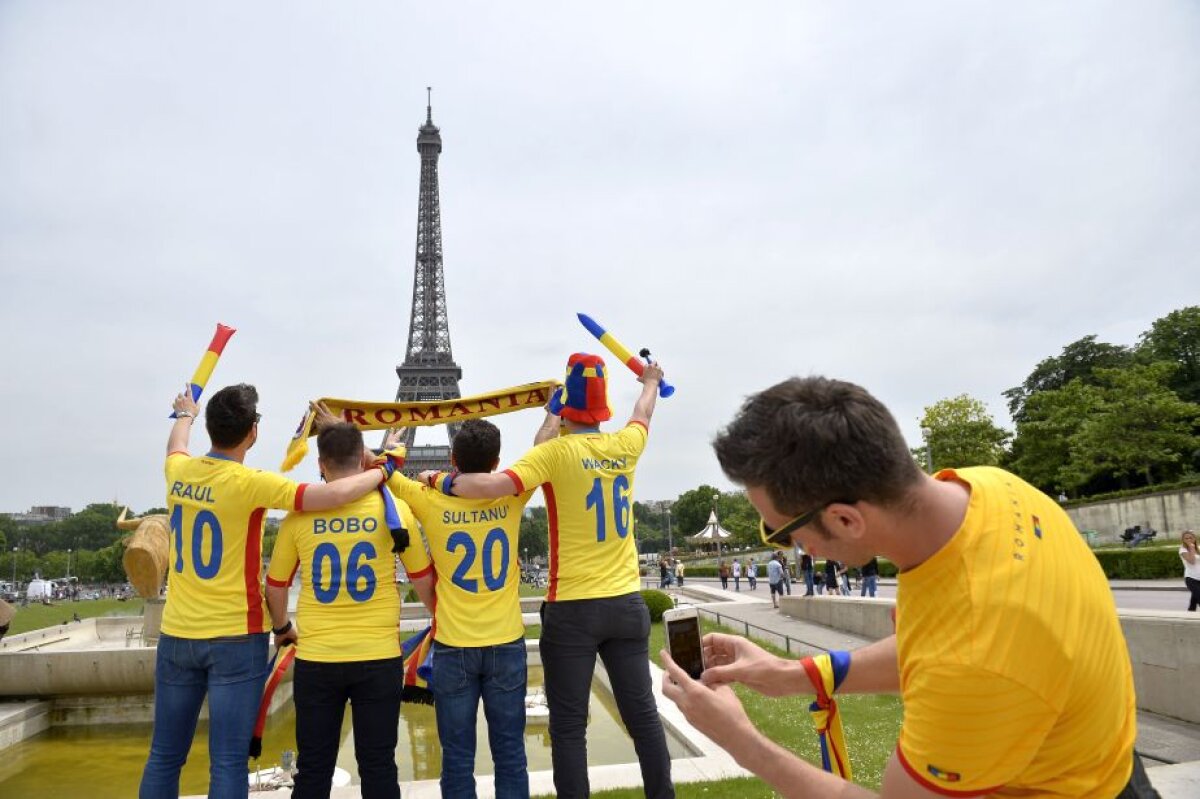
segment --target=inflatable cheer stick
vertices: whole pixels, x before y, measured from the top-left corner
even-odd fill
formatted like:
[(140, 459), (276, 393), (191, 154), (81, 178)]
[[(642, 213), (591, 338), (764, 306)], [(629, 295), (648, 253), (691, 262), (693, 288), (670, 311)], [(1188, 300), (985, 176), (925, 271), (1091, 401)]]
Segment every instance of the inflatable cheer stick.
[[(589, 316), (583, 313), (577, 313), (577, 317), (583, 326), (596, 338), (619, 360), (640, 377), (644, 371), (644, 365), (641, 361), (602, 326)], [(668, 384), (664, 379), (659, 382), (659, 395), (664, 398), (670, 397), (675, 391), (675, 387)]]
[[(207, 350), (196, 369), (190, 382), (190, 391), (193, 401), (198, 401), (200, 396), (218, 361), (230, 337), (235, 333), (237, 329), (218, 323), (217, 328)], [(176, 418), (174, 411), (169, 418)]]

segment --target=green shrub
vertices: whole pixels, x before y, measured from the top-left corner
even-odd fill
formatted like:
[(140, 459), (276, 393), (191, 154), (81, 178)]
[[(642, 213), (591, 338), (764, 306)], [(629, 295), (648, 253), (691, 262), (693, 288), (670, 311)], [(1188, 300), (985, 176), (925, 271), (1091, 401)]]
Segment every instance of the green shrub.
[(422, 604), (414, 588), (410, 587), (402, 600), (403, 604)]
[(661, 621), (663, 613), (667, 610), (674, 608), (674, 602), (670, 596), (658, 590), (641, 590), (641, 594), (650, 614), (651, 621), (656, 622)]
[(1182, 563), (1176, 547), (1153, 549), (1113, 549), (1092, 551), (1109, 579), (1162, 579), (1182, 576)]

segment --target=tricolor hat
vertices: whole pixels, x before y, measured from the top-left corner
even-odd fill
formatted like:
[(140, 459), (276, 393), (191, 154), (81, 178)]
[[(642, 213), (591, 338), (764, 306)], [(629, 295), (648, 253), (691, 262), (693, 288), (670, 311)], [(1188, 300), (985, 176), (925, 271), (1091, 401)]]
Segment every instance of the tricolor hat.
[(568, 360), (564, 389), (563, 406), (559, 417), (581, 424), (593, 425), (610, 419), (612, 414), (607, 402), (606, 381), (606, 369), (603, 359), (596, 355), (584, 353), (574, 353)]

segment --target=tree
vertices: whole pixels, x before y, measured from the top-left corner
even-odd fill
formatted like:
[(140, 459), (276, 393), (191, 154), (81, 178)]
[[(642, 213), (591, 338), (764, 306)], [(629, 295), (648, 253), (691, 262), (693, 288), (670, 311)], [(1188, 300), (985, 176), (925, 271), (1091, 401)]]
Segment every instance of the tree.
[(546, 555), (548, 551), (548, 528), (547, 511), (545, 507), (527, 507), (520, 523), (518, 541), (518, 545), (523, 559), (527, 549), (529, 557)]
[(1172, 312), (1154, 322), (1149, 330), (1142, 334), (1139, 344), (1139, 350), (1148, 360), (1169, 362), (1177, 366), (1167, 383), (1182, 400), (1200, 404), (1200, 306), (1189, 306)]
[(1130, 365), (1136, 361), (1133, 351), (1126, 347), (1096, 341), (1096, 335), (1090, 335), (1064, 346), (1061, 355), (1050, 357), (1041, 361), (1021, 385), (1003, 392), (1009, 403), (1009, 410), (1014, 422), (1024, 421), (1025, 406), (1029, 398), (1038, 392), (1061, 389), (1075, 379), (1081, 379), (1088, 384), (1097, 384), (1093, 373), (1096, 368), (1117, 368)]
[(1005, 451), (1005, 446), (1011, 436), (1009, 432), (997, 426), (982, 402), (965, 394), (942, 400), (926, 408), (920, 422), (922, 427), (929, 430), (929, 446), (934, 467), (941, 468), (998, 464)]
[(1178, 473), (1200, 443), (1195, 429), (1200, 415), (1200, 406), (1183, 400), (1169, 388), (1168, 381), (1176, 367), (1171, 363), (1158, 362), (1121, 369), (1097, 369), (1096, 374), (1103, 384), (1103, 402), (1099, 409), (1085, 419), (1071, 439), (1071, 458), (1067, 471), (1076, 481), (1095, 473), (1107, 473), (1126, 482), (1132, 477), (1140, 477), (1149, 485)]
[(1076, 379), (1060, 389), (1041, 391), (1030, 396), (1026, 402), (1023, 420), (1017, 423), (1013, 444), (1011, 465), (1014, 472), (1043, 491), (1053, 494), (1063, 490), (1076, 490), (1087, 481), (1075, 473), (1067, 471), (1071, 456), (1071, 442), (1085, 420), (1103, 405), (1103, 393), (1101, 389)]
[(758, 514), (742, 491), (720, 492), (712, 486), (702, 485), (679, 496), (672, 506), (672, 518), (674, 526), (676, 547), (688, 537), (701, 531), (707, 522), (713, 507), (713, 496), (717, 494), (717, 511), (720, 525), (734, 534), (729, 543), (748, 545), (758, 541)]

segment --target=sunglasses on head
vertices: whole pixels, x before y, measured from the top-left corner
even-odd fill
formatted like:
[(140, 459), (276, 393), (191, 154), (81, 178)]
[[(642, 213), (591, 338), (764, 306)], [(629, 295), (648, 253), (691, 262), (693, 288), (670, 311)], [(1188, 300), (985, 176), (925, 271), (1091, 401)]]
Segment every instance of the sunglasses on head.
[(767, 545), (781, 549), (790, 549), (793, 545), (792, 534), (796, 531), (812, 522), (821, 512), (832, 504), (854, 504), (853, 501), (834, 500), (811, 510), (800, 514), (793, 518), (777, 529), (773, 529), (767, 526), (764, 520), (760, 516), (760, 538)]

